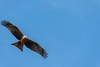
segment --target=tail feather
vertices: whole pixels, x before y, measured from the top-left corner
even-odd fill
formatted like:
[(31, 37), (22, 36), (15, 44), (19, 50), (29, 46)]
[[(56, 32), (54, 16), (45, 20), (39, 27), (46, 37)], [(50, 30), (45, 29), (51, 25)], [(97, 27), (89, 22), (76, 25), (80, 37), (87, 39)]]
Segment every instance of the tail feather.
[(20, 41), (10, 44), (13, 45), (20, 49), (22, 52), (23, 50), (23, 44), (20, 43)]

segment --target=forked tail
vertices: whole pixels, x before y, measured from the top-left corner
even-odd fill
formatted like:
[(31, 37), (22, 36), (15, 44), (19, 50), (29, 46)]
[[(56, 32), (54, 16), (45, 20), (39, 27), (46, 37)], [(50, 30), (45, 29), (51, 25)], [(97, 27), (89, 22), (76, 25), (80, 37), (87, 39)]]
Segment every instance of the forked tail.
[(13, 45), (20, 49), (22, 52), (23, 50), (23, 44), (20, 43), (20, 41), (10, 44)]

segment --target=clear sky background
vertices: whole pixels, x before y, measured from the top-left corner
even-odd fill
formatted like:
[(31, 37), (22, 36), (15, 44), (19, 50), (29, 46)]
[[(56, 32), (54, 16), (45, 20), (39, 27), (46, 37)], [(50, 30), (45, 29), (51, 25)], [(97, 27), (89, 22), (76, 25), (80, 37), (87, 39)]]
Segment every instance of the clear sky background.
[(0, 21), (3, 20), (7, 20), (11, 22), (13, 24), (20, 28), (21, 31), (31, 39), (37, 42), (46, 50), (48, 54), (48, 58), (47, 59), (43, 59), (40, 55), (32, 51), (25, 47), (24, 46), (24, 51), (22, 52), (18, 49), (10, 44), (18, 41), (6, 28), (1, 25), (0, 28), (0, 67), (100, 67), (100, 0), (0, 0)]

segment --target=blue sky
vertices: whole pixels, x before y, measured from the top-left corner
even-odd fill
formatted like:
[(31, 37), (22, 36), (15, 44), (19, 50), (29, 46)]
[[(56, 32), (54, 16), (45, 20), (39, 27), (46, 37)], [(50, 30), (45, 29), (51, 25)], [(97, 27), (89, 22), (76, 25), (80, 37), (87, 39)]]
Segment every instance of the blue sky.
[(25, 47), (24, 46), (24, 51), (22, 52), (18, 49), (10, 44), (18, 41), (5, 27), (1, 26), (0, 27), (0, 43), (1, 47), (0, 48), (0, 67), (100, 67), (100, 1), (98, 0), (34, 0), (0, 0), (0, 20), (7, 20), (11, 22), (13, 24), (20, 28), (21, 31), (31, 39), (37, 42), (46, 50), (48, 54), (48, 58), (47, 59), (43, 59), (40, 55), (32, 51)]

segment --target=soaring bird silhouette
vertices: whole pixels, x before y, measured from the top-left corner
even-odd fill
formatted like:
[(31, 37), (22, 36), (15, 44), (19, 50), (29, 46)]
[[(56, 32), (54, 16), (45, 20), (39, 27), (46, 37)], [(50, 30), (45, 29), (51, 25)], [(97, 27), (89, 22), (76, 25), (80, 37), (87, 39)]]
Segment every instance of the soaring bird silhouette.
[(48, 55), (44, 49), (37, 43), (31, 40), (20, 31), (17, 26), (14, 25), (8, 21), (4, 20), (1, 22), (1, 25), (5, 26), (19, 41), (11, 44), (15, 46), (18, 48), (22, 51), (23, 51), (23, 47), (24, 45), (33, 51), (37, 52), (39, 54), (44, 58), (47, 58), (47, 54)]

